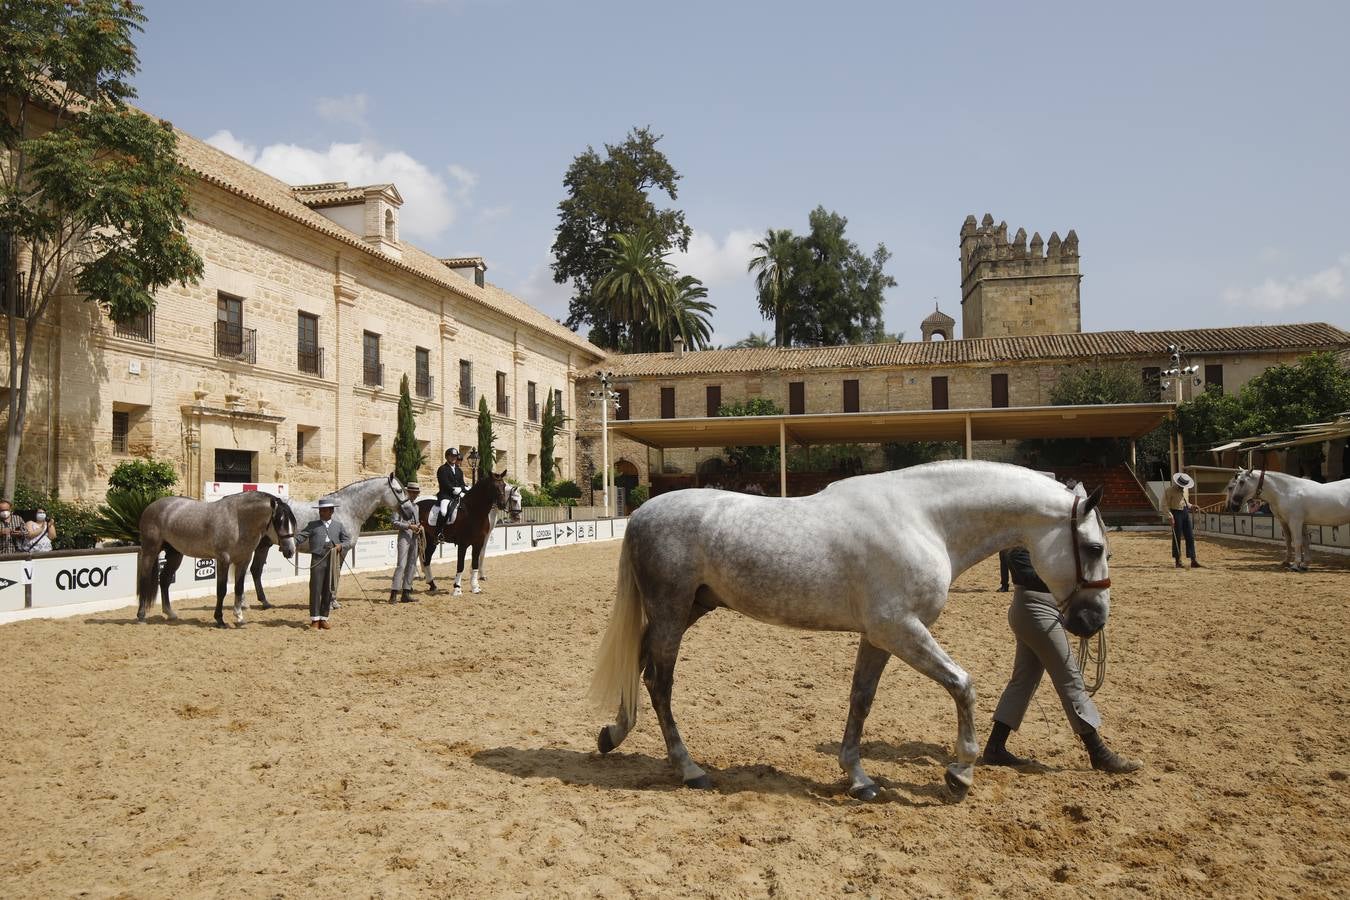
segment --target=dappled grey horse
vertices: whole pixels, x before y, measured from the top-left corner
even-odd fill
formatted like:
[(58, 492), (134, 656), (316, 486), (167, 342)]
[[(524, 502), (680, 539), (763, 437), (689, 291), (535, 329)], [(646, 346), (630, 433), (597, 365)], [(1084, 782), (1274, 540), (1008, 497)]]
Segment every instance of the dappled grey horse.
[(217, 599), (215, 618), (218, 627), (226, 627), (223, 618), (223, 599), (227, 589), (230, 566), (236, 570), (234, 611), (237, 625), (244, 624), (243, 591), (248, 564), (261, 537), (279, 544), (287, 559), (294, 557), (296, 522), (294, 515), (282, 500), (269, 493), (249, 491), (208, 502), (182, 497), (161, 498), (150, 503), (142, 513), (139, 526), (141, 542), (138, 561), (138, 620), (144, 623), (149, 607), (153, 604), (156, 580), (156, 568), (161, 550), (166, 556), (158, 578), (163, 613), (170, 620), (178, 619), (169, 601), (169, 589), (184, 555), (214, 559), (216, 563)]
[(849, 713), (839, 756), (854, 798), (874, 799), (877, 789), (860, 764), (861, 733), (883, 670), (892, 654), (946, 688), (957, 704), (956, 762), (947, 768), (946, 783), (957, 800), (971, 787), (978, 746), (974, 726), (975, 690), (971, 677), (948, 656), (929, 631), (946, 603), (950, 585), (960, 574), (1000, 549), (1022, 545), (1056, 600), (1067, 629), (1078, 635), (1093, 635), (1107, 623), (1110, 586), (1105, 528), (1096, 510), (1100, 489), (1084, 500), (1050, 478), (1022, 467), (986, 462), (950, 461), (838, 481), (813, 497), (765, 498), (718, 490), (678, 490), (653, 498), (632, 514), (622, 546), (615, 605), (599, 650), (590, 694), (605, 711), (617, 709), (616, 722), (601, 729), (597, 746), (605, 754), (620, 744), (636, 722), (639, 676), (645, 681), (664, 736), (670, 760), (688, 787), (709, 787), (709, 776), (690, 758), (670, 710), (674, 670), (684, 632), (702, 616), (722, 606), (767, 623), (806, 629), (860, 632)]
[[(522, 515), (523, 505), (522, 496), (518, 485), (508, 483), (505, 489), (505, 510), (494, 505), (489, 512), (489, 534), (499, 523), (504, 512), (512, 525), (518, 523)], [(485, 582), (488, 578), (485, 567), (485, 562), (489, 547), (485, 544), (481, 552), (478, 567), (480, 581)], [(431, 577), (429, 564), (424, 571), (429, 581)]]
[[(402, 483), (391, 473), (386, 476), (378, 476), (354, 482), (325, 497), (338, 501), (332, 520), (340, 522), (355, 539), (359, 537), (361, 527), (378, 508), (400, 510), (405, 517), (411, 518), (415, 513)], [(262, 609), (269, 609), (272, 605), (267, 601), (262, 584), (262, 575), (273, 540), (266, 536), (257, 544), (251, 569), (257, 595)], [(308, 501), (291, 499), (285, 501), (301, 528), (318, 518), (317, 500)]]

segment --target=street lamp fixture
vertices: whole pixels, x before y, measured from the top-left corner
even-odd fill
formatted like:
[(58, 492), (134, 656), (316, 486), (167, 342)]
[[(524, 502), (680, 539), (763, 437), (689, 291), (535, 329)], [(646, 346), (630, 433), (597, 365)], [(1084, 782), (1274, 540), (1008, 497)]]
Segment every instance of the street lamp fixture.
[(474, 482), (477, 483), (478, 479), (477, 467), (480, 456), (477, 448), (471, 448), (467, 457), (470, 464)]
[(602, 417), (602, 446), (603, 488), (602, 499), (605, 518), (613, 515), (610, 503), (612, 492), (612, 476), (608, 451), (608, 433), (609, 411), (612, 404), (617, 413), (620, 396), (611, 386), (615, 378), (613, 371), (606, 370), (596, 373), (601, 386), (599, 390), (592, 389), (587, 392), (592, 404), (599, 404)]

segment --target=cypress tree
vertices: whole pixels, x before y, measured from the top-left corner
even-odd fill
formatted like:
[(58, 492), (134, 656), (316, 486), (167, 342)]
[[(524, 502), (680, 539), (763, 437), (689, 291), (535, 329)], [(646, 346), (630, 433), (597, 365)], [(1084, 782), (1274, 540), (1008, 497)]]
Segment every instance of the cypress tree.
[(478, 437), (477, 446), (479, 457), (478, 465), (480, 471), (490, 471), (494, 461), (494, 454), (493, 447), (495, 440), (491, 415), (485, 397), (480, 397), (478, 416)]
[(415, 423), (407, 373), (401, 379), (397, 421), (397, 431), (394, 443), (395, 469), (395, 476), (405, 485), (416, 480), (418, 472), (427, 460), (418, 446), (415, 435)]
[(558, 425), (553, 408), (553, 393), (549, 390), (542, 419), (540, 461), (541, 473), (540, 482), (542, 487), (546, 489), (550, 487), (554, 480), (554, 451), (555, 435)]

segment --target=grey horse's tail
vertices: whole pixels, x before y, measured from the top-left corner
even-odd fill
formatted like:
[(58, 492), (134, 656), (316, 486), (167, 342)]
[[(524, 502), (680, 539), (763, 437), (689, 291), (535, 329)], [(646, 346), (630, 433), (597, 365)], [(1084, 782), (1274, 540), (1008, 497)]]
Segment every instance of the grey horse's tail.
[(625, 537), (619, 562), (616, 598), (607, 628), (598, 650), (589, 695), (599, 712), (608, 715), (621, 707), (628, 723), (636, 722), (640, 678), (641, 648), (646, 621), (640, 590), (631, 560), (630, 537)]
[(142, 546), (139, 552), (137, 563), (138, 568), (137, 577), (138, 612), (142, 614), (154, 603), (158, 584), (158, 563), (159, 549), (150, 554), (147, 540)]

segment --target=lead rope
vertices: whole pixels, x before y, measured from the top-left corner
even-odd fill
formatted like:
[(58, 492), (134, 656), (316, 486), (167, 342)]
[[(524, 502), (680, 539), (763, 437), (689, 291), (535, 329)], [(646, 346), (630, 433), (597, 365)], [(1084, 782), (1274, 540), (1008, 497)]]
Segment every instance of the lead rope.
[[(1092, 638), (1080, 638), (1078, 650), (1078, 660), (1086, 691), (1091, 697), (1104, 683), (1106, 674), (1107, 656), (1107, 643), (1105, 627), (1096, 635), (1095, 648)], [(1094, 667), (1093, 676), (1089, 679), (1088, 673), (1089, 663)]]

